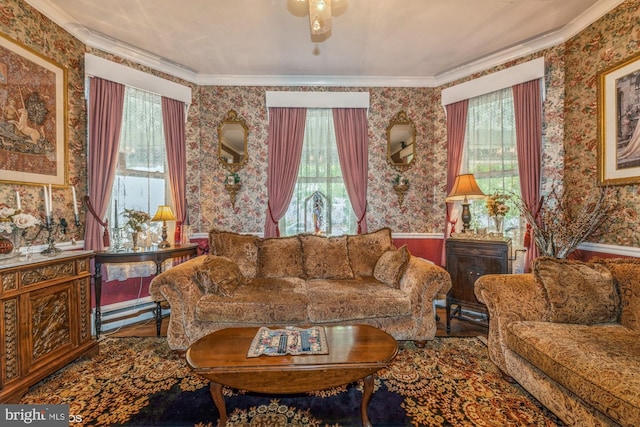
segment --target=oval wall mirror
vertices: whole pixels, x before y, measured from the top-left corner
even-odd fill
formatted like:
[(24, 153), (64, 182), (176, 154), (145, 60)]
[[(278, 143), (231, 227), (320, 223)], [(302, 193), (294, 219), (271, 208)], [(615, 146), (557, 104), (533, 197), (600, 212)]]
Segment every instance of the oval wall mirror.
[(225, 118), (218, 127), (218, 136), (219, 141), (218, 150), (219, 160), (225, 168), (235, 172), (242, 168), (248, 157), (247, 147), (248, 135), (248, 128), (244, 120), (238, 116), (236, 110), (230, 110)]
[(387, 139), (388, 145), (387, 156), (389, 164), (393, 167), (399, 169), (405, 169), (411, 167), (415, 160), (415, 150), (416, 130), (414, 122), (410, 119), (404, 111), (400, 111), (391, 121), (387, 129)]

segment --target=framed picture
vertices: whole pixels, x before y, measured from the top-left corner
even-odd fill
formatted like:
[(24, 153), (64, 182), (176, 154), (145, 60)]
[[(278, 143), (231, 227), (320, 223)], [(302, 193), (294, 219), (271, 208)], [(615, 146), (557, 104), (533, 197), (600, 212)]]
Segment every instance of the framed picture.
[(600, 183), (604, 185), (615, 185), (640, 183), (640, 55), (636, 55), (598, 74), (598, 137), (598, 163)]
[(0, 34), (0, 182), (9, 183), (67, 185), (67, 143), (66, 138), (67, 78), (66, 69), (29, 48)]

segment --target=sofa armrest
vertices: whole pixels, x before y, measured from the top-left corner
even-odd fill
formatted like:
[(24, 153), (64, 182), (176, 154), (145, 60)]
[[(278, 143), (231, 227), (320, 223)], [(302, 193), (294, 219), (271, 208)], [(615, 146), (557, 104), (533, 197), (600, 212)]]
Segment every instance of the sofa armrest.
[(150, 283), (149, 292), (153, 301), (158, 302), (167, 301), (171, 309), (171, 314), (169, 322), (168, 338), (170, 347), (186, 349), (188, 345), (187, 326), (195, 321), (196, 304), (204, 293), (193, 280), (195, 273), (203, 264), (207, 256), (198, 256), (176, 266), (154, 277)]
[(490, 358), (503, 372), (507, 373), (504, 356), (504, 350), (507, 346), (505, 333), (509, 324), (516, 321), (550, 321), (550, 307), (543, 286), (535, 278), (533, 274), (523, 274), (484, 275), (477, 279), (474, 286), (474, 291), (478, 300), (486, 305), (489, 315), (489, 322), (488, 345)]
[(400, 290), (408, 294), (411, 300), (412, 316), (417, 325), (416, 339), (420, 341), (431, 339), (435, 336), (437, 327), (435, 317), (435, 311), (433, 302), (438, 294), (446, 294), (451, 287), (451, 278), (448, 272), (443, 268), (417, 257), (412, 256), (409, 261), (409, 264), (400, 281)]

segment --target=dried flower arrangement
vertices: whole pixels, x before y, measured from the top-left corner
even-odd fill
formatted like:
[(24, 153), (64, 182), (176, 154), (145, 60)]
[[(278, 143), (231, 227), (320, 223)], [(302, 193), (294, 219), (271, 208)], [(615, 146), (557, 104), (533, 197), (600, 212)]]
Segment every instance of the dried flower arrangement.
[(503, 194), (495, 193), (492, 195), (487, 197), (486, 202), (486, 206), (488, 213), (489, 217), (504, 216), (509, 212), (510, 208), (506, 204), (507, 200), (511, 199), (511, 196)]
[(591, 192), (591, 198), (581, 203), (577, 203), (568, 196), (566, 190), (559, 194), (555, 186), (546, 197), (542, 197), (535, 212), (525, 206), (522, 198), (516, 198), (516, 203), (518, 207), (531, 229), (531, 235), (540, 251), (540, 255), (558, 258), (565, 258), (576, 249), (579, 245), (597, 232), (605, 221), (622, 213), (617, 198), (617, 190), (610, 187), (601, 187), (599, 191)]
[(124, 215), (127, 219), (125, 225), (129, 226), (134, 232), (139, 232), (143, 231), (142, 225), (150, 222), (151, 218), (149, 214), (143, 211), (136, 210), (130, 209), (124, 209)]

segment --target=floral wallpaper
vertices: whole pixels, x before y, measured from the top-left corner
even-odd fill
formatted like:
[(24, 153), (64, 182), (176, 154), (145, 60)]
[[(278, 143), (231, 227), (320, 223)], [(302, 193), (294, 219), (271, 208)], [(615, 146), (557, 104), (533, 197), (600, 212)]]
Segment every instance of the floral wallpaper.
[[(441, 107), (434, 103), (436, 89), (420, 88), (349, 88), (271, 87), (200, 87), (199, 94), (200, 155), (198, 168), (188, 168), (188, 183), (194, 191), (199, 193), (199, 198), (189, 202), (189, 209), (192, 214), (200, 212), (199, 216), (192, 216), (192, 224), (199, 219), (198, 229), (205, 231), (213, 227), (249, 232), (261, 232), (264, 228), (267, 199), (266, 189), (268, 120), (264, 93), (271, 90), (364, 91), (370, 92), (369, 127), (369, 196), (368, 225), (371, 230), (387, 226), (397, 232), (438, 231), (441, 227), (444, 192), (446, 153), (444, 140), (433, 135), (432, 119), (435, 114), (433, 110)], [(218, 135), (217, 128), (230, 109), (235, 109), (249, 126), (248, 148), (249, 160), (240, 173), (242, 185), (234, 210), (224, 187), (224, 179), (229, 172), (221, 166), (217, 158)], [(415, 166), (400, 174), (411, 183), (401, 208), (392, 187), (393, 180), (398, 173), (387, 164), (386, 128), (394, 116), (403, 109), (415, 123), (417, 131), (416, 161)]]
[[(577, 196), (586, 195), (597, 186), (597, 117), (596, 74), (603, 69), (640, 51), (639, 0), (628, 0), (567, 42), (436, 88), (389, 88), (261, 87), (199, 86), (86, 46), (21, 0), (6, 0), (0, 6), (0, 32), (53, 59), (68, 69), (68, 91), (69, 183), (75, 185), (79, 199), (86, 194), (87, 180), (86, 151), (86, 118), (83, 57), (85, 51), (191, 87), (194, 93), (187, 124), (187, 199), (190, 224), (195, 232), (206, 232), (212, 227), (248, 232), (262, 232), (264, 225), (266, 203), (267, 141), (268, 125), (265, 97), (266, 90), (369, 91), (371, 100), (369, 114), (369, 195), (368, 224), (371, 230), (386, 226), (399, 233), (442, 233), (444, 226), (444, 208), (446, 173), (446, 117), (441, 102), (441, 89), (542, 56), (546, 65), (543, 128), (543, 168), (544, 192), (561, 183), (578, 189)], [(228, 173), (217, 160), (217, 126), (230, 109), (235, 109), (249, 126), (248, 161), (239, 173), (243, 184), (234, 209), (222, 182)], [(401, 109), (415, 122), (417, 130), (417, 157), (414, 166), (400, 175), (411, 183), (401, 208), (391, 186), (397, 172), (386, 163), (386, 126)], [(0, 207), (14, 203), (16, 189), (20, 193), (24, 209), (36, 213), (43, 209), (39, 187), (2, 183), (0, 187)], [(634, 233), (617, 224), (616, 231), (599, 237), (598, 242), (639, 247)], [(71, 195), (67, 188), (55, 188), (54, 195), (55, 215), (70, 218), (72, 210)], [(640, 209), (640, 197), (637, 186), (622, 186), (621, 197), (627, 207)], [(85, 209), (80, 209), (83, 223)]]
[[(84, 97), (84, 70), (83, 57), (85, 45), (20, 0), (5, 0), (0, 5), (0, 33), (53, 60), (67, 69), (67, 122), (68, 164), (68, 184), (76, 186), (78, 200), (86, 194), (87, 176), (86, 151), (86, 111)], [(0, 187), (0, 207), (16, 208), (16, 191), (19, 192), (23, 212), (44, 219), (44, 202), (42, 186), (11, 184), (2, 183)], [(67, 235), (62, 237), (63, 241), (76, 236), (81, 239), (84, 232), (82, 228), (78, 229), (73, 224), (73, 205), (70, 187), (52, 187), (53, 216), (55, 220), (65, 217), (70, 225)], [(84, 210), (80, 209), (81, 221), (84, 225)], [(33, 228), (27, 237), (33, 237), (37, 230)], [(41, 242), (40, 237), (35, 243)]]
[[(565, 140), (565, 186), (573, 190), (577, 205), (598, 187), (598, 113), (597, 80), (598, 74), (621, 61), (640, 54), (640, 0), (628, 0), (581, 32), (566, 43), (565, 63), (566, 77), (564, 110), (566, 135)], [(594, 240), (600, 243), (636, 247), (640, 246), (637, 213), (640, 209), (640, 187), (636, 185), (618, 186), (622, 215), (607, 223), (604, 232)]]

